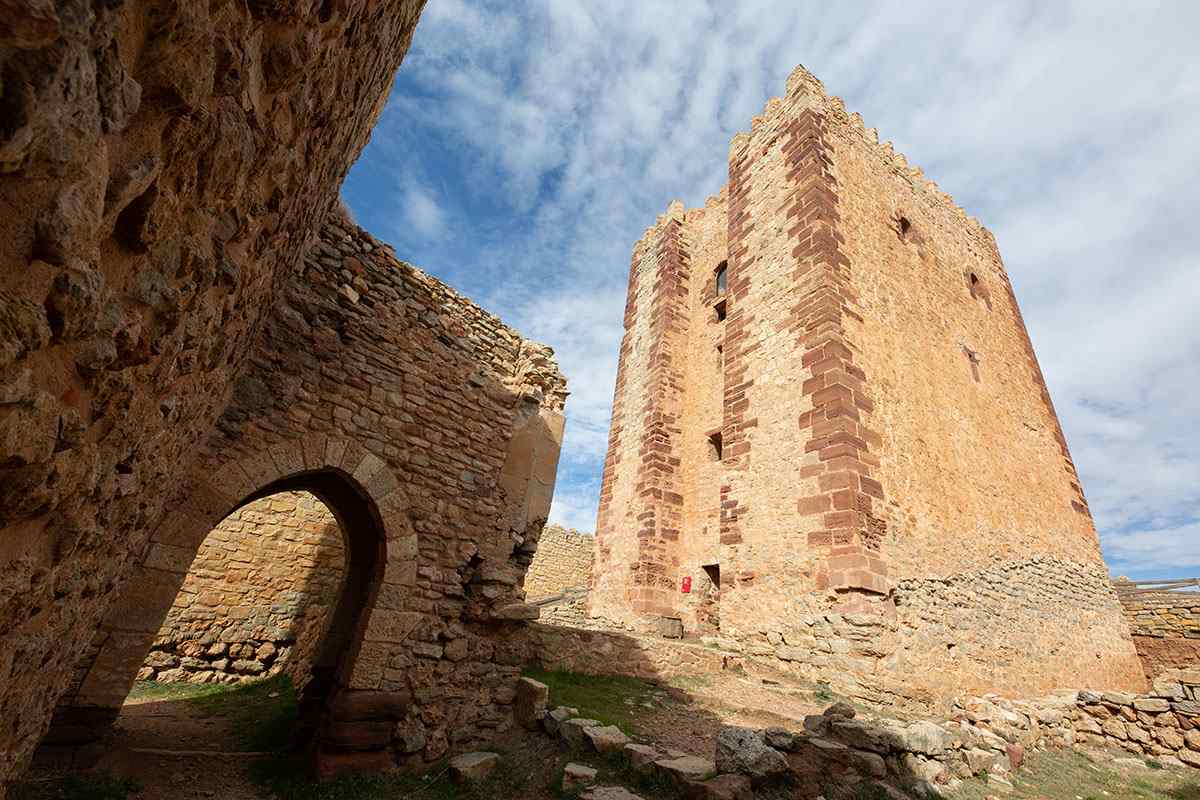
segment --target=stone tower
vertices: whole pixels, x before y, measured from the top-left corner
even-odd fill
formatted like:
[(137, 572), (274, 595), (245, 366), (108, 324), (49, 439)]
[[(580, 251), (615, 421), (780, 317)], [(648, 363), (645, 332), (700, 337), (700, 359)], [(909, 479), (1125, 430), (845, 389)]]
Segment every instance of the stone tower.
[(786, 88), (729, 146), (729, 184), (698, 210), (674, 202), (635, 245), (598, 519), (590, 613), (639, 630), (678, 618), (687, 632), (711, 633), (810, 674), (837, 674), (871, 698), (929, 699), (960, 690), (1038, 691), (1079, 683), (1132, 688), (1140, 683), (1138, 662), (1103, 564), (1091, 515), (993, 236), (834, 98), (803, 68), (796, 69)]

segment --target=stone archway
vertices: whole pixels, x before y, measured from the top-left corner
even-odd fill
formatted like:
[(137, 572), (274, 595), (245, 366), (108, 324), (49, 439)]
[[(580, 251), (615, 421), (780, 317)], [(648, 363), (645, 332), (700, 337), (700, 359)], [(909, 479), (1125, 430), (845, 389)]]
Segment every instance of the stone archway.
[[(343, 531), (346, 547), (345, 579), (324, 638), (312, 663), (313, 676), (302, 693), (296, 741), (311, 742), (320, 730), (322, 741), (352, 739), (361, 746), (363, 724), (355, 725), (354, 679), (357, 658), (381, 590), (391, 592), (415, 575), (416, 540), (406, 516), (404, 494), (387, 464), (353, 442), (317, 435), (271, 448), (267, 453), (230, 463), (214, 476), (195, 480), (179, 495), (180, 503), (153, 532), (149, 545), (77, 670), (78, 682), (57, 709), (46, 745), (76, 745), (99, 738), (115, 718), (204, 538), (224, 517), (249, 503), (284, 491), (310, 491), (331, 511)], [(371, 708), (358, 715), (402, 717), (408, 705), (408, 696), (372, 697)]]

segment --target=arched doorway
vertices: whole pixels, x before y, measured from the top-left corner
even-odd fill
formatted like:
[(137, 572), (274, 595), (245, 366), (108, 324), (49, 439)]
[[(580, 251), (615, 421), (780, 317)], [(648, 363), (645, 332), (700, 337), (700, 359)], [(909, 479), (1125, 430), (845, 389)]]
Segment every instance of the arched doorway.
[[(180, 497), (179, 507), (158, 526), (145, 553), (102, 625), (93, 645), (79, 665), (77, 683), (60, 704), (44, 746), (79, 745), (99, 739), (116, 718), (203, 541), (222, 518), (251, 503), (285, 492), (308, 492), (330, 510), (344, 537), (345, 577), (302, 692), (294, 741), (299, 745), (313, 742), (333, 693), (349, 688), (367, 622), (365, 611), (372, 607), (387, 565), (388, 529), (393, 529), (392, 549), (407, 555), (416, 552), (413, 546), (396, 546), (412, 537), (395, 509), (400, 489), (388, 466), (358, 446), (331, 440), (314, 455), (305, 452), (305, 443), (295, 443), (295, 457), (289, 460), (283, 452), (242, 465), (227, 465), (222, 473), (195, 481)], [(235, 502), (228, 500), (230, 488), (244, 487), (260, 481), (261, 485)], [(381, 518), (379, 498), (387, 498), (390, 523)], [(272, 479), (289, 466), (300, 469)], [(305, 463), (320, 466), (304, 470)]]

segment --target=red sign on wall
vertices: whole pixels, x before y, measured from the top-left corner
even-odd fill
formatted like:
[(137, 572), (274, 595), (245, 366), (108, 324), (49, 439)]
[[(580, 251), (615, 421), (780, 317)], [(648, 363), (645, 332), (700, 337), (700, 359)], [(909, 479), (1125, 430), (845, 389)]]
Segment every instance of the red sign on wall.
[(690, 593), (691, 588), (692, 580), (691, 576), (685, 576), (682, 578), (681, 589), (681, 593)]

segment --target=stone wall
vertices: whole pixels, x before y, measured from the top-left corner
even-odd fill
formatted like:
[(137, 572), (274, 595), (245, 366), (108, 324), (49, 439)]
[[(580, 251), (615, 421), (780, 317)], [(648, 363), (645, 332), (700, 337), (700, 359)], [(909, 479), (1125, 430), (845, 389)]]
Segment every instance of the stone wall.
[(587, 586), (590, 578), (593, 554), (593, 537), (575, 530), (552, 524), (544, 528), (539, 539), (537, 550), (526, 574), (524, 586), (528, 602), (536, 602), (560, 594), (569, 589)]
[(1118, 595), (1121, 599), (1130, 628), (1133, 640), (1147, 677), (1152, 679), (1167, 670), (1200, 667), (1200, 592), (1190, 591), (1137, 592), (1129, 591), (1117, 581)]
[(493, 636), (533, 616), (519, 587), (548, 510), (560, 444), (565, 390), (551, 352), (401, 261), (363, 231), (330, 218), (344, 176), (366, 141), (418, 21), (420, 0), (275, 3), (64, 0), (13, 5), (0, 28), (0, 67), (4, 75), (0, 147), (0, 563), (0, 782), (13, 778), (42, 737), (47, 746), (91, 741), (111, 722), (161, 628), (205, 537), (237, 507), (280, 491), (310, 491), (335, 513), (346, 537), (347, 579), (317, 657), (323, 680), (309, 682), (303, 705), (322, 771), (417, 767), (503, 729), (517, 668), (495, 661)]
[(330, 511), (314, 496), (306, 492), (285, 492), (247, 504), (224, 519), (204, 540), (138, 676), (141, 680), (207, 682), (240, 680), (285, 672), (298, 687), (304, 685), (342, 588), (345, 555), (341, 532)]
[(336, 202), (339, 184), (366, 141), (414, 32), (421, 0), (273, 3), (62, 0), (5, 4), (0, 32), (0, 70), (4, 75), (0, 140), (0, 564), (0, 782), (15, 775), (47, 728), (53, 707), (71, 682), (73, 667), (129, 579), (153, 529), (224, 408), (275, 299), (297, 269), (319, 223)]
[(799, 67), (786, 86), (729, 146), (729, 184), (697, 210), (673, 203), (634, 247), (608, 450), (601, 490), (590, 613), (616, 627), (650, 632), (662, 617), (756, 653), (781, 647), (794, 667), (847, 675), (883, 694), (904, 692), (918, 703), (986, 689), (1047, 691), (1085, 673), (1104, 688), (1141, 688), (1143, 677), (1114, 593), (1108, 584), (1092, 519), (993, 237)]
[[(511, 723), (507, 706), (519, 667), (496, 660), (492, 638), (536, 615), (523, 601), (521, 582), (548, 514), (562, 432), (565, 386), (548, 348), (529, 342), (445, 285), (395, 258), (390, 249), (344, 220), (331, 218), (305, 259), (305, 268), (283, 289), (251, 359), (264, 368), (242, 375), (176, 506), (155, 529), (144, 559), (79, 666), (67, 710), (117, 708), (185, 579), (189, 563), (213, 527), (244, 499), (303, 489), (314, 493), (341, 521), (348, 555), (345, 585), (313, 667), (332, 682), (333, 699), (315, 704), (337, 717), (320, 727), (318, 765), (325, 775), (348, 769), (418, 768), (453, 751), (484, 744)], [(379, 714), (400, 724), (381, 726)]]

